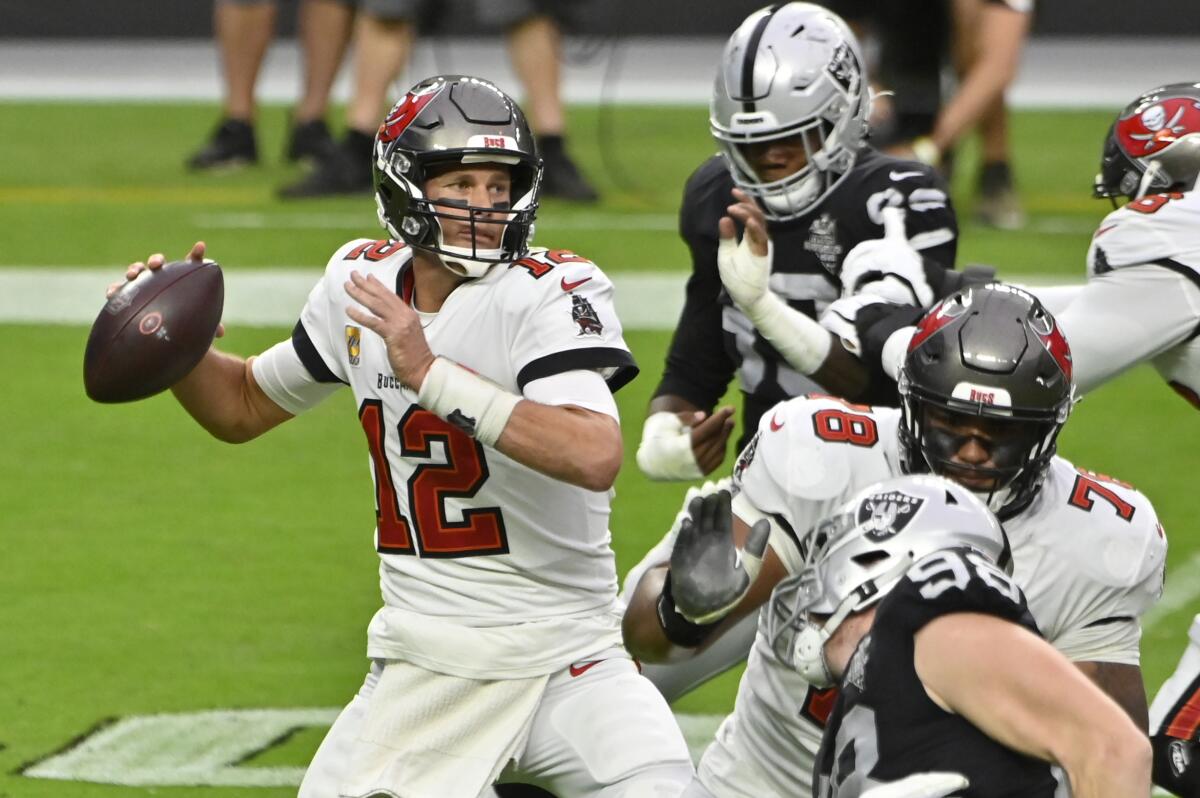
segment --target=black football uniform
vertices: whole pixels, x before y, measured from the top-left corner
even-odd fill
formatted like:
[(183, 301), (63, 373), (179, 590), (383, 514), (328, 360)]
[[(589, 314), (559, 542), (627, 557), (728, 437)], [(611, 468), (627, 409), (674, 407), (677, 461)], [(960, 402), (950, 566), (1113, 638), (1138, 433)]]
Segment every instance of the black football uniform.
[[(765, 411), (780, 401), (821, 389), (810, 379), (792, 369), (734, 305), (723, 288), (717, 267), (718, 221), (732, 202), (733, 181), (723, 157), (718, 154), (701, 165), (687, 182), (680, 214), (680, 231), (691, 252), (693, 270), (686, 287), (686, 301), (667, 356), (664, 373), (654, 395), (675, 394), (708, 411), (722, 398), (735, 371), (739, 370), (744, 401), (742, 448)], [(957, 244), (957, 221), (943, 181), (932, 167), (884, 155), (865, 147), (851, 172), (824, 201), (800, 219), (768, 223), (773, 245), (771, 288), (794, 308), (815, 319), (841, 292), (839, 277), (843, 257), (858, 243), (884, 236), (878, 210), (890, 204), (905, 208), (907, 235), (925, 258), (931, 286), (941, 295), (946, 269), (953, 268)]]
[(971, 786), (953, 794), (978, 798), (1052, 798), (1057, 785), (1048, 763), (1023, 755), (996, 742), (960, 716), (943, 710), (929, 698), (914, 669), (914, 636), (923, 626), (942, 615), (965, 612), (990, 614), (1038, 631), (1020, 590), (1003, 572), (971, 550), (955, 549), (933, 553), (917, 562), (880, 604), (870, 634), (863, 639), (849, 663), (816, 760), (813, 790), (814, 798), (853, 798), (866, 789), (922, 772), (939, 771), (962, 773)]

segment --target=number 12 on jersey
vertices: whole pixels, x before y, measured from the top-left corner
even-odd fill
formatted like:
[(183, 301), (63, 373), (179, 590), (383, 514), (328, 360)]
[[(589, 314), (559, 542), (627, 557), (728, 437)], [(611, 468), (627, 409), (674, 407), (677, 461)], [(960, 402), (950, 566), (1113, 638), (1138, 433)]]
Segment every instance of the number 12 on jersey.
[[(406, 483), (408, 516), (402, 513), (386, 445), (388, 431), (381, 400), (365, 399), (359, 410), (359, 417), (367, 437), (375, 478), (378, 549), (380, 553), (445, 558), (506, 554), (510, 550), (500, 507), (463, 508), (461, 521), (449, 521), (445, 500), (474, 497), (489, 477), (483, 445), (429, 411), (413, 404), (394, 429), (399, 436), (401, 456), (406, 459), (425, 460), (414, 467)], [(441, 443), (444, 463), (434, 459), (433, 443)]]

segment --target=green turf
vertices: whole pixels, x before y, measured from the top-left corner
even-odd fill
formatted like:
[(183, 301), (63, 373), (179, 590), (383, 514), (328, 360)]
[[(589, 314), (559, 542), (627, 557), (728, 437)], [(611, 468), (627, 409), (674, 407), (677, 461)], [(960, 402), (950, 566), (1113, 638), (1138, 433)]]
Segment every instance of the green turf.
[[(0, 360), (6, 375), (0, 406), (0, 798), (92, 798), (122, 796), (292, 795), (292, 789), (140, 789), (32, 780), (12, 774), (22, 764), (58, 749), (107, 717), (231, 707), (325, 707), (343, 704), (363, 677), (364, 627), (379, 603), (371, 538), (372, 498), (365, 448), (347, 394), (250, 445), (232, 447), (208, 439), (166, 395), (127, 406), (102, 406), (86, 401), (80, 385), (84, 327), (0, 324)], [(0, 265), (122, 264), (155, 248), (183, 252), (193, 238), (204, 237), (228, 266), (319, 265), (354, 229), (205, 229), (196, 220), (217, 214), (363, 216), (362, 234), (375, 235), (369, 201), (349, 198), (293, 207), (273, 199), (272, 187), (293, 173), (278, 166), (283, 111), (265, 112), (265, 167), (233, 176), (194, 176), (183, 173), (180, 161), (208, 130), (213, 111), (199, 106), (0, 104)], [(606, 161), (597, 144), (601, 120), (595, 110), (573, 110), (576, 154), (605, 192), (606, 201), (593, 212), (547, 202), (540, 238), (581, 251), (617, 269), (686, 269), (683, 249), (670, 229), (631, 234), (564, 228), (585, 219), (672, 217), (689, 168), (711, 151), (702, 109), (616, 108), (602, 121), (613, 134)], [(1200, 435), (1194, 412), (1141, 368), (1082, 402), (1063, 437), (1062, 451), (1076, 463), (1132, 481), (1153, 498), (1172, 541), (1170, 562), (1179, 565), (1197, 553), (1192, 486)], [(998, 234), (965, 224), (962, 260), (993, 261), (1012, 271), (1079, 277), (1088, 231), (1106, 208), (1086, 198), (1105, 113), (1022, 113), (1014, 117), (1018, 177), (1035, 224), (1048, 222), (1083, 232)], [(669, 339), (665, 333), (632, 332), (628, 337), (645, 373), (619, 395), (625, 430), (626, 462), (617, 486), (612, 529), (620, 568), (627, 569), (661, 533), (675, 512), (684, 488), (647, 482), (632, 463), (641, 420)], [(1184, 607), (1146, 632), (1144, 668), (1152, 689), (1171, 671), (1194, 607)], [(687, 712), (721, 712), (731, 704), (735, 673), (680, 701)], [(252, 764), (305, 764), (320, 736), (306, 731)], [(234, 329), (222, 346), (246, 355), (286, 335), (286, 329)], [(969, 210), (969, 152), (955, 192), (965, 217)]]

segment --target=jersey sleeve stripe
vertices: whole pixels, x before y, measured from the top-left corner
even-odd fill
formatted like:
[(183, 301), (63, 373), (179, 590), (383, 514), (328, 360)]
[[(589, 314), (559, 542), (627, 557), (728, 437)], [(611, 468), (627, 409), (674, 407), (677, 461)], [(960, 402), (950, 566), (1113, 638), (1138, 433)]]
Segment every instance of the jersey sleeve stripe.
[(332, 370), (328, 367), (312, 342), (302, 322), (298, 321), (293, 330), (291, 339), (294, 348), (301, 362), (317, 382), (328, 383), (340, 382), (344, 384), (349, 384), (335, 375)]
[(1159, 733), (1181, 739), (1196, 739), (1200, 730), (1200, 676), (1190, 684), (1183, 697), (1172, 709), (1163, 722)]
[(549, 354), (529, 362), (520, 371), (517, 376), (518, 387), (522, 391), (529, 382), (567, 371), (613, 369), (612, 373), (605, 377), (609, 390), (614, 393), (638, 375), (639, 369), (631, 353), (623, 349), (611, 347), (593, 347), (581, 349), (573, 349)]
[[(1150, 262), (1151, 264), (1160, 266), (1170, 270), (1188, 279), (1200, 289), (1200, 273), (1180, 262), (1170, 258), (1162, 258)], [(1190, 341), (1200, 336), (1200, 324), (1198, 324), (1195, 330), (1188, 337), (1185, 341)]]

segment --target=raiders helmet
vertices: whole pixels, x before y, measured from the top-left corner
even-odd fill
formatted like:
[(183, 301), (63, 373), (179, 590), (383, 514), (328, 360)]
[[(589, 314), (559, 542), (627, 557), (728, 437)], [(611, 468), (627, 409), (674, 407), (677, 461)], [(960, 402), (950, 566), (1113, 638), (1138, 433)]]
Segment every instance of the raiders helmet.
[(1148, 193), (1194, 189), (1200, 176), (1200, 83), (1176, 83), (1157, 88), (1140, 95), (1120, 113), (1106, 135), (1099, 172), (1094, 179), (1094, 196), (1104, 198), (1126, 197), (1136, 200)]
[[(996, 283), (964, 289), (946, 298), (919, 320), (897, 380), (901, 399), (900, 442), (904, 468), (910, 473), (931, 471), (967, 483), (985, 484), (988, 506), (1004, 519), (1023, 509), (1036, 494), (1056, 449), (1056, 439), (1074, 403), (1071, 354), (1066, 340), (1052, 315), (1030, 293), (1006, 284)], [(982, 418), (991, 426), (988, 467), (952, 462), (966, 439), (931, 422), (931, 415), (945, 419)]]
[[(978, 498), (963, 486), (940, 477), (911, 475), (884, 480), (857, 493), (831, 516), (817, 524), (804, 539), (805, 566), (779, 583), (771, 595), (766, 630), (776, 654), (817, 687), (830, 686), (834, 681), (823, 657), (823, 645), (848, 615), (874, 605), (888, 593), (916, 561), (938, 550), (963, 547), (975, 550), (994, 563), (1008, 563), (1008, 542), (998, 522)], [(820, 626), (809, 619), (812, 614), (830, 617)]]
[[(420, 81), (392, 108), (377, 133), (374, 148), (373, 175), (379, 220), (390, 234), (413, 247), (437, 253), (448, 268), (467, 277), (481, 277), (494, 263), (515, 261), (527, 254), (537, 207), (542, 166), (525, 115), (511, 98), (487, 80), (459, 75), (443, 75)], [(430, 200), (424, 194), (425, 180), (439, 168), (452, 164), (482, 164), (505, 164), (511, 169), (511, 202), (503, 208), (480, 207)], [(468, 219), (472, 226), (501, 225), (504, 229), (499, 249), (451, 246), (444, 242), (440, 219)]]
[[(759, 200), (769, 220), (788, 220), (802, 216), (827, 196), (852, 168), (866, 135), (871, 97), (859, 44), (845, 23), (831, 11), (811, 3), (791, 2), (762, 9), (748, 17), (727, 41), (715, 83), (710, 109), (710, 130), (723, 150), (736, 185)], [(777, 181), (763, 182), (749, 164), (742, 148), (746, 145), (797, 136), (802, 138), (808, 163), (798, 171)]]

